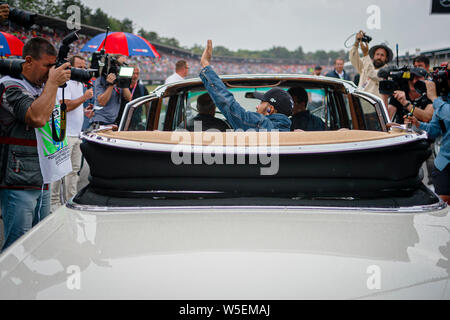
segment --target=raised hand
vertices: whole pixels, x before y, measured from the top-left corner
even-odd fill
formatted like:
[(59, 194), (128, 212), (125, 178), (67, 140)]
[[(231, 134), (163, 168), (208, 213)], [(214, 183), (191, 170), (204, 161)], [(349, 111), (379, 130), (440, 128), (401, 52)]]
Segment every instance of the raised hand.
[(207, 43), (207, 45), (202, 55), (201, 60), (201, 64), (202, 68), (203, 68), (209, 65), (212, 58), (212, 53), (213, 49), (212, 44), (212, 40), (208, 40)]

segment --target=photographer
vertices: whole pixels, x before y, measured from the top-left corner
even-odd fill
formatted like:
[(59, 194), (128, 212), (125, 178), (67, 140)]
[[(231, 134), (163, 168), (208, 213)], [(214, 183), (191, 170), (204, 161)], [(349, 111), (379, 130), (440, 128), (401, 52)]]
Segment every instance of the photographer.
[[(413, 111), (414, 116), (420, 121), (425, 122), (430, 122), (433, 115), (433, 107), (432, 102), (429, 98), (419, 99), (421, 97), (419, 93), (416, 92), (414, 85), (419, 81), (423, 81), (427, 75), (427, 71), (422, 68), (412, 68), (410, 72), (413, 77), (405, 83), (404, 90), (396, 90), (389, 100), (389, 104), (388, 108), (389, 116), (393, 122), (400, 124), (404, 124), (404, 117), (409, 113)], [(418, 102), (414, 102), (418, 98)]]
[[(78, 174), (77, 174), (80, 169), (82, 156), (80, 148), (80, 139), (78, 138), (81, 131), (84, 119), (84, 112), (83, 103), (93, 97), (93, 88), (84, 91), (84, 85), (78, 81), (70, 80), (64, 90), (64, 101), (67, 107), (67, 130), (66, 134), (70, 153), (70, 157), (72, 165), (72, 171), (64, 178), (66, 190), (65, 199), (71, 199), (77, 192)], [(60, 200), (60, 193), (61, 181), (59, 180), (51, 184), (51, 211), (53, 212), (61, 205)], [(70, 62), (72, 67), (80, 69), (86, 69), (86, 60), (81, 56), (76, 55), (71, 57)], [(63, 89), (59, 88), (57, 96), (58, 100), (62, 105)]]
[[(430, 123), (419, 122), (416, 117), (409, 117), (405, 119), (405, 123), (411, 123), (415, 126), (427, 132), (430, 138), (436, 138), (442, 135), (442, 141), (440, 150), (436, 158), (434, 163), (436, 167), (433, 172), (433, 183), (435, 187), (435, 192), (446, 202), (450, 205), (450, 104), (449, 100), (450, 96), (448, 92), (446, 97), (438, 97), (435, 83), (430, 81), (426, 81), (427, 93), (428, 98), (433, 102), (434, 114)], [(450, 79), (447, 78), (447, 84), (450, 88)], [(446, 70), (450, 70), (448, 66)]]
[(0, 80), (1, 84), (0, 127), (0, 166), (0, 189), (1, 209), (4, 222), (5, 238), (3, 250), (50, 213), (50, 195), (49, 186), (44, 181), (40, 166), (35, 128), (40, 128), (46, 126), (54, 111), (58, 87), (65, 84), (71, 78), (70, 63), (65, 63), (56, 69), (57, 52), (53, 45), (46, 39), (38, 37), (28, 41), (23, 48), (23, 57), (22, 72), (19, 78), (6, 77)]
[[(140, 74), (140, 70), (138, 66), (132, 66), (134, 67), (129, 89), (131, 93), (131, 100), (148, 95), (149, 93), (146, 87), (140, 82), (139, 78)], [(119, 126), (126, 105), (129, 101), (123, 100), (115, 123)], [(141, 114), (143, 109), (135, 110), (135, 114), (133, 114), (133, 120), (140, 119)]]
[[(360, 75), (359, 88), (363, 91), (371, 93), (385, 100), (385, 97), (379, 93), (379, 83), (380, 79), (378, 76), (378, 70), (393, 60), (393, 53), (390, 48), (383, 44), (375, 46), (369, 49), (368, 43), (362, 41), (365, 34), (362, 30), (356, 36), (356, 40), (349, 54), (350, 61)], [(364, 57), (361, 58), (358, 51), (360, 46)]]
[(0, 4), (0, 23), (2, 23), (6, 20), (8, 19), (10, 11), (9, 5), (5, 3), (1, 3), (3, 4)]
[[(102, 75), (95, 81), (95, 104), (101, 108), (95, 111), (95, 116), (91, 119), (91, 123), (96, 123), (100, 125), (109, 125), (114, 124), (119, 113), (122, 99), (128, 102), (133, 98), (129, 88), (118, 88), (117, 83), (117, 74), (111, 73), (106, 76)], [(117, 63), (122, 66), (126, 61), (126, 56), (119, 55), (117, 58)]]

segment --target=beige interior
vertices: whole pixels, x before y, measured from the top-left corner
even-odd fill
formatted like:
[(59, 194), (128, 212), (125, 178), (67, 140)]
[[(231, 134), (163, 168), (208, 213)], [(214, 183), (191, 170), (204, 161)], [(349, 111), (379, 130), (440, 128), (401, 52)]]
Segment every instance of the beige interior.
[(125, 131), (119, 132), (108, 130), (97, 132), (101, 136), (108, 138), (133, 141), (166, 144), (200, 145), (219, 146), (223, 145), (230, 146), (247, 146), (270, 145), (274, 144), (282, 146), (326, 144), (368, 141), (391, 138), (401, 136), (407, 134), (401, 132), (391, 133), (371, 131), (353, 130), (310, 132), (230, 132), (223, 133), (221, 132), (214, 133), (210, 132), (189, 132), (145, 131)]

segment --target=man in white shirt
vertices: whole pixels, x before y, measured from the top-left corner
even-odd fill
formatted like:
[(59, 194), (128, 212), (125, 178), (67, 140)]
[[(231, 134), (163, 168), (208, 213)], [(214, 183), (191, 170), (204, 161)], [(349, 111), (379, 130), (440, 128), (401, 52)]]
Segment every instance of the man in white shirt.
[(184, 80), (184, 78), (188, 75), (189, 69), (189, 67), (186, 61), (184, 60), (179, 60), (176, 64), (176, 72), (170, 76), (166, 79), (165, 84), (169, 84), (175, 82)]
[[(387, 45), (383, 44), (374, 46), (369, 49), (368, 43), (362, 41), (363, 37), (366, 34), (361, 30), (356, 36), (356, 41), (349, 53), (349, 57), (352, 64), (360, 75), (359, 88), (360, 90), (371, 93), (382, 98), (385, 102), (387, 108), (387, 97), (383, 96), (379, 91), (379, 83), (381, 79), (378, 76), (378, 71), (392, 61), (393, 57), (393, 52)], [(359, 54), (359, 48), (360, 46), (364, 57), (361, 58)]]
[[(70, 150), (72, 166), (72, 172), (67, 175), (64, 179), (65, 187), (65, 199), (69, 199), (77, 193), (78, 171), (80, 170), (82, 155), (80, 148), (80, 142), (79, 135), (82, 129), (84, 118), (84, 114), (83, 103), (93, 97), (93, 89), (89, 89), (84, 92), (84, 84), (70, 80), (64, 90), (64, 101), (67, 107), (67, 126), (66, 131), (67, 139)], [(51, 211), (54, 212), (61, 204), (60, 198), (61, 181), (57, 181), (51, 185)], [(70, 61), (72, 67), (84, 69), (86, 68), (86, 62), (84, 58), (80, 56), (73, 56)], [(63, 95), (63, 88), (58, 89), (57, 99), (62, 103)]]

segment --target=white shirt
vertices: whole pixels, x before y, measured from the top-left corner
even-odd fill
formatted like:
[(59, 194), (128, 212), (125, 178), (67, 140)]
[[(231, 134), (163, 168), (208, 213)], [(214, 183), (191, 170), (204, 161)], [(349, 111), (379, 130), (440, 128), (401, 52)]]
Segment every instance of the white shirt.
[(166, 79), (165, 84), (169, 84), (175, 82), (181, 81), (185, 79), (178, 74), (179, 73), (175, 73), (173, 74)]
[(340, 78), (340, 79), (344, 79), (344, 71), (343, 71), (340, 73), (336, 71), (335, 71), (338, 75)]
[[(67, 125), (66, 132), (67, 136), (74, 137), (78, 137), (80, 132), (81, 132), (84, 119), (84, 115), (83, 104), (81, 104), (76, 108), (67, 113)], [(84, 88), (82, 83), (75, 81), (71, 80), (67, 82), (67, 85), (64, 89), (64, 100), (75, 100), (81, 97), (84, 93)], [(62, 88), (58, 88), (57, 97), (58, 101), (62, 101)]]

